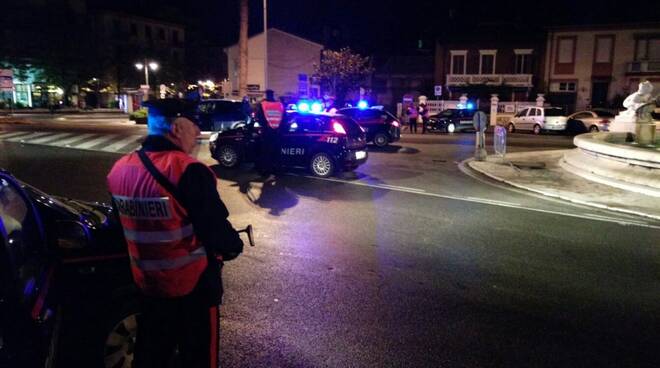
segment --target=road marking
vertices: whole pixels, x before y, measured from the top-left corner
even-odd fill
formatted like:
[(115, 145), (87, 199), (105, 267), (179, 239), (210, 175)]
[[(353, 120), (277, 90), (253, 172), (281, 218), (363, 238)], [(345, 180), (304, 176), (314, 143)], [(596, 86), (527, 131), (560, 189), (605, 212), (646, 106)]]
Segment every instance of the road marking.
[(22, 143), (33, 138), (34, 138), (46, 135), (51, 134), (50, 132), (39, 132), (35, 133), (32, 133), (27, 135), (21, 136), (17, 136), (12, 138), (6, 139), (7, 141), (14, 142), (20, 142)]
[(17, 136), (30, 134), (32, 132), (27, 131), (23, 131), (13, 132), (9, 131), (11, 132), (6, 132), (0, 133), (0, 139), (6, 140), (6, 139)]
[(108, 146), (101, 149), (102, 151), (106, 151), (115, 152), (120, 150), (121, 149), (134, 143), (137, 145), (139, 145), (138, 139), (139, 140), (144, 136), (140, 135), (131, 135)]
[(28, 143), (35, 144), (43, 144), (49, 141), (60, 139), (65, 137), (74, 135), (76, 133), (60, 133), (58, 134), (54, 134), (41, 138), (34, 140), (32, 140)]
[(62, 140), (51, 142), (51, 146), (52, 145), (60, 147), (68, 147), (69, 144), (74, 142), (83, 140), (93, 136), (95, 136), (95, 134), (87, 133), (88, 134), (83, 134)]
[(88, 149), (92, 147), (107, 141), (115, 139), (120, 136), (116, 135), (104, 135), (100, 137), (75, 146), (74, 148), (81, 149)]
[(420, 189), (403, 187), (399, 187), (382, 184), (373, 184), (362, 182), (356, 182), (332, 178), (322, 178), (306, 175), (289, 174), (289, 175), (302, 177), (319, 180), (380, 189), (403, 192), (437, 198), (475, 203), (529, 211), (541, 213), (602, 222), (613, 223), (624, 226), (636, 226), (660, 230), (660, 225), (655, 225), (642, 221), (626, 220), (592, 214), (575, 214), (564, 212), (527, 207), (519, 204), (474, 197), (465, 197), (446, 195), (426, 192)]

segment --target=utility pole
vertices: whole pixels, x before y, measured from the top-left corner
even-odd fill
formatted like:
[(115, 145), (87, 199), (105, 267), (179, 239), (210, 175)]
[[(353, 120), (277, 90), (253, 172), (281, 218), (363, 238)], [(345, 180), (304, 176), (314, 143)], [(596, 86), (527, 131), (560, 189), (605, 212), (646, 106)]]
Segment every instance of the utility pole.
[(239, 94), (241, 98), (247, 95), (248, 60), (248, 0), (240, 0), (240, 21), (239, 44)]

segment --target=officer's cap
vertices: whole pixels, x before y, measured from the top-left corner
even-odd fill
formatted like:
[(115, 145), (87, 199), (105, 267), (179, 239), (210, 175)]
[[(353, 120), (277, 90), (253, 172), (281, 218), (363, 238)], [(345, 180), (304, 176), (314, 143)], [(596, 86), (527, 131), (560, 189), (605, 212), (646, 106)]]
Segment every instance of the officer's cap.
[(163, 117), (167, 118), (186, 117), (190, 118), (193, 117), (196, 109), (196, 105), (194, 101), (182, 99), (168, 98), (164, 99), (150, 100), (143, 103), (143, 106), (148, 107), (148, 117)]

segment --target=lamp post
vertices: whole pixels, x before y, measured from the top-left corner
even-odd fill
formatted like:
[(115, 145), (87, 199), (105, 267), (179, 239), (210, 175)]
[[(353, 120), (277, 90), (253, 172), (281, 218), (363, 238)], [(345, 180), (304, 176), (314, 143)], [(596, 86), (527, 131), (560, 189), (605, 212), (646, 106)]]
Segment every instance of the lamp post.
[(144, 70), (145, 82), (146, 85), (149, 86), (149, 69), (150, 69), (155, 72), (159, 67), (159, 65), (157, 62), (153, 61), (148, 62), (146, 58), (143, 63), (139, 63), (141, 62), (136, 63), (135, 66), (138, 70)]

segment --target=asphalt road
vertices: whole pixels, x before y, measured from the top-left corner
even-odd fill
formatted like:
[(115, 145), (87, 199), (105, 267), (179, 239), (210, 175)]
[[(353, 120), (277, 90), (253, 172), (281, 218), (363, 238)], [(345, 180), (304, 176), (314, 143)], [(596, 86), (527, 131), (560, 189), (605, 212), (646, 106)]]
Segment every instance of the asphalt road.
[[(354, 173), (330, 180), (310, 179), (305, 172), (286, 173), (267, 184), (247, 167), (229, 172), (213, 166), (219, 178), (218, 187), (236, 227), (254, 224), (257, 244), (225, 267), (225, 303), (222, 309), (222, 366), (229, 367), (581, 367), (659, 366), (660, 333), (660, 225), (647, 220), (563, 203), (492, 185), (462, 172), (459, 163), (472, 155), (474, 145), (471, 133), (446, 136), (408, 136), (388, 150), (371, 150), (368, 163)], [(89, 200), (108, 200), (104, 177), (119, 154), (0, 141), (0, 166), (11, 170), (17, 177), (51, 193)], [(571, 148), (570, 137), (515, 135), (510, 140), (510, 151)]]

